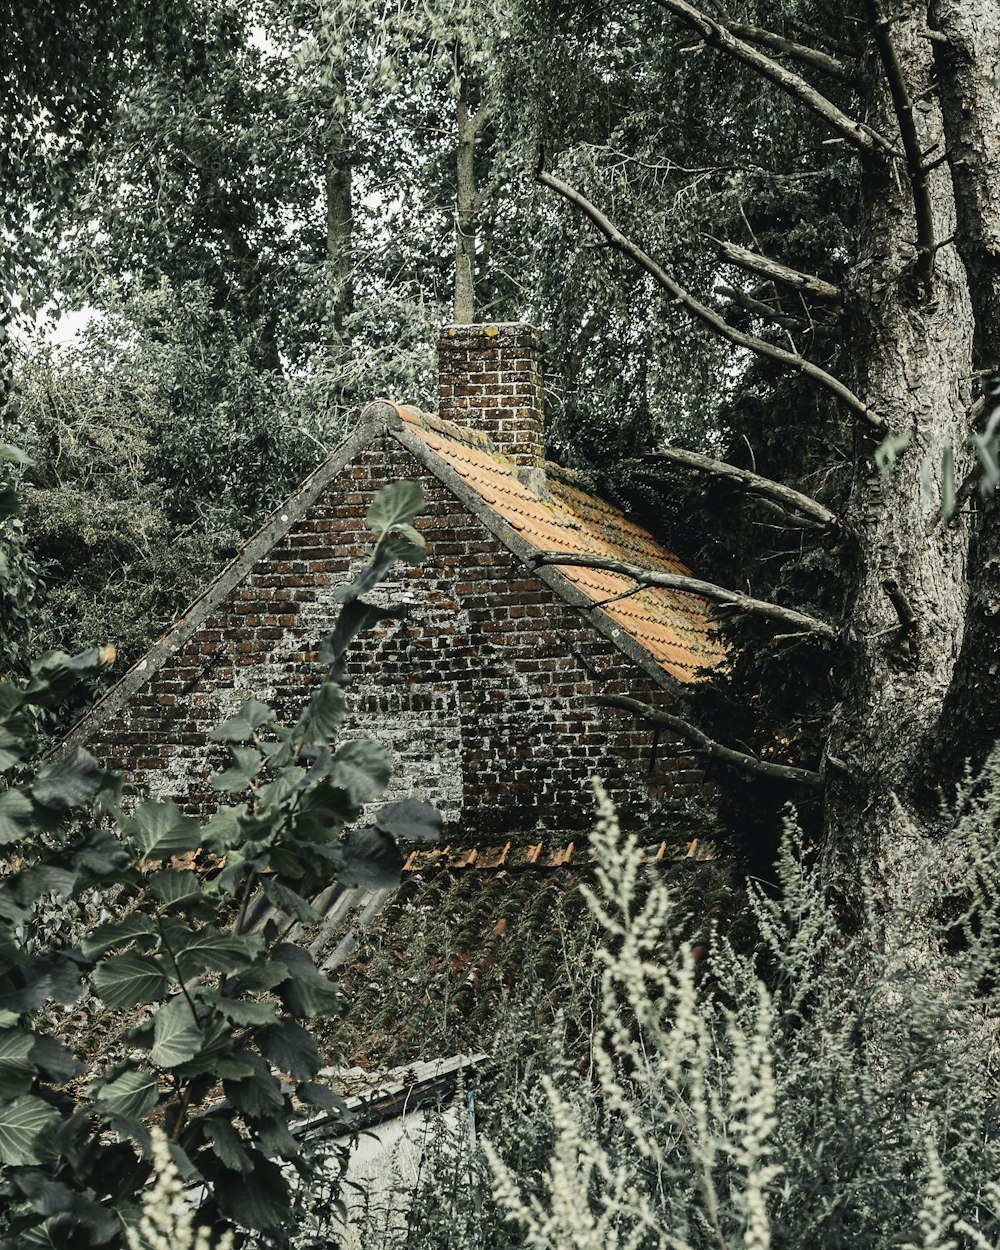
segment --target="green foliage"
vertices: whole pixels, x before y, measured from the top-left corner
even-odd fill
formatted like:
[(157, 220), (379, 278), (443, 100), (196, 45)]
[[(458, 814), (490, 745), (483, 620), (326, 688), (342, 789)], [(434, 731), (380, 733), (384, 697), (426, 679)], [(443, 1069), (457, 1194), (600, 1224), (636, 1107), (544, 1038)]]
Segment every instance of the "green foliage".
[[(320, 423), (321, 397), (314, 384), (258, 374), (226, 313), (213, 310), (206, 291), (193, 282), (176, 288), (165, 281), (155, 289), (121, 301), (91, 323), (75, 347), (59, 351), (43, 348), (24, 356), (19, 364), (17, 402), (0, 415), (0, 431), (31, 454), (20, 488), (27, 545), (18, 582), (33, 614), (33, 653), (47, 646), (72, 651), (113, 636), (126, 664), (139, 656), (198, 592), (220, 564), (319, 460), (325, 439), (335, 440), (341, 432)], [(39, 593), (28, 577), (30, 559), (45, 579), (44, 615), (38, 615)]]
[[(345, 587), (339, 620), (321, 644), (331, 672), (294, 724), (283, 724), (268, 707), (251, 699), (213, 733), (232, 758), (216, 787), (236, 797), (203, 825), (166, 800), (123, 809), (119, 781), (80, 748), (26, 773), (37, 712), (65, 698), (67, 688), (108, 661), (109, 652), (51, 653), (35, 664), (28, 682), (0, 685), (0, 736), (8, 785), (0, 793), (0, 835), (7, 857), (0, 895), (0, 1246), (19, 1247), (68, 1236), (67, 1213), (72, 1212), (71, 1246), (120, 1246), (155, 1158), (147, 1124), (163, 1123), (174, 1162), (187, 1184), (198, 1184), (198, 1222), (261, 1231), (281, 1245), (288, 1217), (288, 1167), (307, 1168), (293, 1122), (312, 1108), (338, 1109), (329, 1091), (313, 1080), (324, 1062), (305, 1025), (341, 1008), (339, 991), (272, 916), (261, 930), (247, 931), (247, 910), (261, 891), (285, 913), (311, 915), (309, 900), (334, 880), (384, 886), (397, 882), (401, 860), (395, 836), (433, 838), (441, 822), (426, 804), (393, 803), (360, 828), (361, 809), (380, 795), (389, 777), (385, 752), (373, 742), (331, 742), (345, 710), (338, 683), (347, 648), (371, 618), (357, 586), (372, 587), (398, 559), (419, 559), (420, 549), (404, 538), (423, 502), (406, 482), (382, 488), (373, 506), (380, 546), (354, 586)], [(85, 1068), (44, 1021), (50, 1004), (71, 1005), (88, 992), (102, 1000), (107, 1021), (125, 1029), (123, 1057), (104, 1063), (82, 1083)], [(87, 918), (104, 906), (111, 912), (96, 928)]]

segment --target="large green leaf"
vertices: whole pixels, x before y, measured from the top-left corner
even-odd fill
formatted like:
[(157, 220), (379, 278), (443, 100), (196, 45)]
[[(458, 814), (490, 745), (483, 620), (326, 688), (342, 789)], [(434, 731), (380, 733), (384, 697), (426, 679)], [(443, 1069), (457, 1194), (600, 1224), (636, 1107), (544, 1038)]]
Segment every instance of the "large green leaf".
[(215, 1117), (202, 1120), (201, 1125), (206, 1138), (211, 1142), (216, 1155), (226, 1167), (239, 1174), (244, 1175), (252, 1171), (252, 1163), (247, 1151), (248, 1143), (229, 1122), (220, 1118)]
[(375, 534), (384, 534), (393, 529), (411, 525), (423, 508), (424, 500), (423, 491), (419, 483), (407, 480), (388, 483), (379, 490), (368, 510), (365, 519), (367, 527)]
[(279, 1166), (255, 1153), (252, 1157), (252, 1171), (245, 1175), (228, 1171), (214, 1178), (216, 1197), (222, 1210), (241, 1226), (266, 1231), (284, 1226), (288, 1222), (289, 1185)]
[(156, 1104), (159, 1094), (158, 1075), (150, 1070), (137, 1069), (125, 1073), (102, 1086), (96, 1105), (97, 1109), (117, 1116), (125, 1116), (132, 1119), (140, 1119)]
[(34, 1035), (26, 1030), (16, 1029), (5, 1029), (0, 1032), (0, 1098), (7, 1100), (28, 1092), (35, 1074), (35, 1064), (30, 1058), (35, 1039)]
[[(223, 933), (211, 928), (206, 928), (189, 934), (181, 941), (171, 941), (173, 954), (181, 978), (187, 980), (206, 971), (225, 973), (239, 972), (252, 965), (263, 950), (264, 940), (261, 934), (232, 935)], [(176, 926), (171, 926), (171, 935), (176, 936)]]
[(231, 767), (211, 779), (210, 784), (214, 789), (231, 793), (239, 793), (245, 790), (258, 775), (264, 762), (260, 751), (255, 747), (242, 747), (230, 745), (228, 749), (233, 763)]
[(32, 805), (24, 791), (18, 787), (0, 791), (0, 845), (7, 845), (20, 840), (29, 834), (31, 827)]
[(337, 875), (338, 882), (345, 886), (358, 886), (368, 889), (381, 889), (390, 888), (399, 884), (403, 865), (403, 859), (394, 837), (380, 829), (370, 826), (364, 826), (350, 831), (340, 844), (341, 862)]
[(371, 801), (383, 793), (391, 774), (391, 758), (387, 749), (378, 743), (365, 739), (345, 743), (339, 748), (334, 756), (330, 772), (330, 782), (347, 792), (352, 803), (361, 804)]
[(203, 1031), (194, 1018), (190, 1005), (183, 995), (178, 995), (158, 1012), (154, 1020), (154, 1042), (150, 1052), (150, 1060), (158, 1066), (165, 1068), (176, 1067), (194, 1058), (203, 1045), (205, 1038)]
[(127, 827), (137, 845), (145, 857), (166, 858), (198, 849), (201, 844), (202, 830), (199, 823), (183, 813), (172, 800), (146, 802), (136, 809)]
[(260, 1052), (283, 1072), (299, 1081), (307, 1080), (316, 1074), (323, 1065), (323, 1061), (312, 1037), (303, 1027), (291, 1020), (284, 1020), (256, 1033), (255, 1040)]
[(408, 798), (387, 804), (380, 808), (375, 818), (375, 824), (377, 828), (391, 834), (396, 838), (409, 841), (435, 841), (439, 837), (442, 825), (442, 818), (438, 810), (432, 805), (421, 800)]
[(35, 802), (61, 813), (65, 813), (91, 799), (101, 788), (106, 776), (95, 759), (88, 752), (76, 747), (66, 756), (40, 768), (32, 787), (32, 795)]
[(313, 694), (298, 723), (305, 736), (304, 741), (308, 744), (325, 743), (330, 741), (345, 719), (347, 712), (347, 702), (342, 688), (338, 683), (324, 682)]
[(59, 1112), (38, 1097), (28, 1095), (5, 1104), (0, 1104), (0, 1162), (12, 1166), (23, 1166), (39, 1163), (35, 1145), (40, 1135), (57, 1123), (60, 1118)]
[(93, 978), (96, 991), (107, 1007), (122, 1008), (157, 1001), (167, 990), (167, 980), (159, 962), (149, 957), (131, 953), (108, 958), (94, 970)]
[(120, 921), (110, 921), (103, 924), (81, 940), (81, 949), (86, 958), (93, 959), (99, 956), (112, 947), (124, 945), (136, 939), (156, 937), (156, 929), (152, 919), (140, 913), (134, 913)]
[(271, 951), (271, 962), (284, 965), (288, 969), (289, 979), (278, 986), (277, 991), (288, 1010), (300, 1019), (325, 1015), (338, 1010), (342, 1006), (339, 988), (317, 969), (310, 954), (301, 948), (290, 943), (281, 943)]
[(252, 738), (256, 730), (274, 719), (273, 710), (257, 700), (252, 698), (242, 705), (234, 715), (211, 731), (209, 739), (216, 742), (244, 742)]
[(194, 872), (187, 870), (164, 869), (150, 874), (148, 879), (151, 893), (164, 904), (170, 906), (189, 903), (202, 898), (202, 891), (198, 877)]

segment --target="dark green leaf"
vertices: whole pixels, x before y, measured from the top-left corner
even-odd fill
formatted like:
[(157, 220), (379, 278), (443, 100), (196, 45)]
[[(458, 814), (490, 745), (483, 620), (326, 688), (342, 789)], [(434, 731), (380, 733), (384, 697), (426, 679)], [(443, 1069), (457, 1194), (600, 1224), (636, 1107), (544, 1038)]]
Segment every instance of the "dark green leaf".
[(212, 1143), (215, 1153), (226, 1167), (239, 1174), (244, 1175), (252, 1171), (252, 1163), (247, 1151), (248, 1144), (228, 1121), (217, 1118), (206, 1118), (200, 1122), (206, 1139)]
[(61, 813), (67, 812), (93, 797), (101, 788), (105, 775), (95, 759), (87, 752), (76, 747), (65, 757), (40, 768), (32, 787), (32, 796), (35, 802)]
[(403, 863), (403, 859), (396, 841), (390, 834), (371, 826), (350, 830), (340, 845), (342, 860), (338, 875), (338, 882), (345, 886), (360, 886), (367, 889), (381, 889), (390, 888), (399, 884)]
[(150, 1060), (159, 1067), (166, 1068), (175, 1067), (194, 1058), (205, 1042), (204, 1032), (194, 1018), (190, 1005), (183, 995), (178, 995), (157, 1013), (154, 1020), (154, 1042), (150, 1052)]
[(252, 1067), (253, 1075), (244, 1079), (224, 1081), (224, 1090), (232, 1105), (245, 1114), (254, 1117), (280, 1112), (285, 1105), (285, 1093), (281, 1082), (272, 1075), (268, 1067), (260, 1057), (252, 1054), (242, 1054), (238, 1057)]
[(164, 869), (151, 874), (148, 879), (151, 891), (155, 897), (168, 906), (189, 902), (203, 897), (198, 877), (194, 872), (187, 870)]
[(338, 683), (324, 682), (313, 694), (300, 720), (299, 725), (305, 736), (304, 741), (308, 744), (329, 742), (344, 720), (347, 712), (347, 703), (342, 689)]
[(88, 959), (93, 959), (113, 947), (124, 945), (138, 938), (155, 935), (156, 931), (155, 926), (151, 919), (139, 913), (134, 913), (121, 921), (110, 921), (100, 926), (81, 940), (81, 950)]
[(156, 1104), (159, 1094), (158, 1074), (149, 1070), (138, 1069), (129, 1071), (105, 1084), (100, 1088), (96, 1106), (96, 1110), (133, 1119), (140, 1119)]
[(344, 743), (335, 753), (330, 773), (330, 782), (346, 791), (352, 803), (363, 804), (375, 799), (383, 792), (391, 774), (391, 758), (385, 747), (368, 739)]
[(263, 950), (264, 940), (262, 934), (230, 935), (208, 928), (190, 934), (183, 945), (171, 945), (180, 975), (185, 981), (206, 971), (225, 973), (239, 972), (251, 965)]
[(210, 741), (223, 742), (244, 742), (252, 738), (256, 730), (274, 719), (274, 711), (252, 697), (242, 705), (235, 715), (214, 729), (209, 735)]
[(308, 1080), (323, 1066), (323, 1061), (310, 1034), (294, 1021), (286, 1020), (255, 1033), (255, 1040), (259, 1050), (275, 1066), (297, 1080)]
[(424, 801), (409, 798), (387, 804), (380, 809), (375, 818), (375, 826), (401, 840), (427, 842), (436, 841), (440, 834), (442, 823), (441, 815), (434, 806)]
[(316, 968), (311, 956), (307, 951), (290, 943), (282, 943), (271, 951), (271, 962), (288, 968), (289, 978), (277, 987), (277, 992), (291, 1013), (300, 1018), (309, 1018), (327, 1014), (337, 1010), (341, 1004), (339, 988)]
[(126, 827), (145, 857), (166, 858), (198, 849), (201, 845), (202, 829), (198, 822), (182, 813), (173, 800), (146, 802), (137, 808)]
[(0, 1104), (0, 1162), (12, 1166), (23, 1166), (39, 1163), (35, 1145), (40, 1135), (57, 1123), (60, 1117), (56, 1110), (39, 1098), (29, 1095), (5, 1104)]
[(343, 1098), (328, 1086), (320, 1083), (312, 1082), (306, 1082), (297, 1086), (296, 1095), (301, 1101), (308, 1104), (325, 1110), (342, 1112), (346, 1121), (348, 1113), (347, 1106)]
[(30, 832), (31, 826), (32, 806), (27, 796), (21, 788), (14, 788), (0, 791), (0, 845), (7, 845), (20, 840)]
[(31, 1032), (19, 1029), (4, 1029), (0, 1034), (0, 1099), (8, 1100), (29, 1091), (35, 1075), (35, 1065), (31, 1058), (35, 1037)]
[(95, 990), (106, 1005), (112, 1008), (122, 1008), (156, 1001), (166, 992), (167, 982), (160, 963), (148, 957), (130, 953), (112, 957), (98, 966), (93, 975)]
[(222, 773), (212, 778), (210, 783), (214, 789), (234, 793), (239, 793), (246, 789), (257, 776), (263, 765), (263, 757), (256, 747), (241, 747), (230, 745), (228, 749), (234, 764)]
[(45, 1075), (51, 1081), (61, 1083), (72, 1079), (86, 1071), (86, 1067), (77, 1060), (68, 1047), (57, 1039), (46, 1035), (35, 1035), (35, 1042), (30, 1055), (31, 1060)]
[(272, 878), (264, 882), (263, 890), (265, 895), (275, 908), (302, 923), (309, 924), (316, 922), (319, 918), (319, 913), (298, 893)]
[(288, 1223), (289, 1185), (278, 1165), (255, 1154), (251, 1173), (246, 1175), (230, 1172), (214, 1177), (216, 1197), (224, 1213), (241, 1226), (264, 1231), (281, 1228)]

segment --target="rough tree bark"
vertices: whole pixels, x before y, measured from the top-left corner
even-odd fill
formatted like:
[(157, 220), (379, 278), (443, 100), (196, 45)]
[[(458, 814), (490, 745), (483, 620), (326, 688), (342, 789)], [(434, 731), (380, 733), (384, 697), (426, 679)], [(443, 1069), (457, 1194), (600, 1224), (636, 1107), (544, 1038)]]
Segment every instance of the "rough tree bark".
[[(844, 619), (843, 686), (828, 749), (847, 764), (852, 780), (833, 772), (827, 797), (827, 871), (853, 873), (860, 856), (876, 855), (884, 839), (907, 838), (911, 819), (920, 828), (921, 763), (936, 734), (963, 635), (968, 596), (969, 523), (965, 517), (949, 528), (936, 523), (946, 449), (954, 451), (959, 478), (968, 467), (967, 416), (972, 400), (973, 321), (967, 273), (954, 248), (942, 247), (932, 255), (933, 271), (922, 280), (914, 194), (925, 188), (935, 243), (951, 238), (956, 228), (955, 194), (946, 164), (923, 174), (923, 189), (901, 175), (898, 163), (865, 159), (861, 181), (861, 238), (848, 314), (857, 375), (852, 381), (867, 405), (881, 415), (892, 433), (910, 439), (892, 472), (882, 475), (874, 467), (871, 443), (859, 431), (852, 495), (844, 522), (852, 554), (850, 593)], [(925, 36), (924, 6), (911, 2), (898, 8), (899, 20), (882, 29), (892, 51), (880, 50), (875, 35), (882, 15), (868, 8), (873, 37), (861, 79), (866, 118), (881, 133), (898, 133), (901, 111), (911, 119), (922, 151), (933, 150), (944, 139), (941, 111), (931, 87), (935, 72), (932, 44)], [(894, 582), (912, 609), (916, 623), (905, 631), (886, 586)], [(891, 78), (899, 71), (895, 101)]]
[(345, 65), (339, 64), (333, 72), (332, 115), (328, 125), (324, 174), (326, 206), (326, 266), (328, 301), (329, 349), (334, 356), (343, 350), (346, 340), (345, 322), (353, 307), (353, 158), (348, 124), (349, 106)]
[[(902, 0), (883, 12), (877, 0), (855, 0), (846, 14), (862, 57), (857, 70), (840, 77), (855, 87), (851, 104), (834, 104), (790, 65), (793, 61), (815, 71), (817, 62), (777, 33), (737, 26), (684, 0), (655, 0), (660, 7), (700, 36), (710, 48), (773, 83), (854, 148), (857, 165), (857, 249), (842, 294), (843, 344), (850, 375), (838, 378), (733, 328), (712, 308), (693, 296), (575, 188), (543, 170), (538, 179), (577, 207), (617, 249), (644, 269), (677, 304), (724, 339), (802, 372), (835, 396), (855, 419), (853, 485), (841, 522), (847, 561), (845, 604), (833, 661), (838, 697), (825, 750), (825, 870), (831, 885), (856, 878), (859, 861), (878, 868), (882, 849), (932, 828), (939, 806), (926, 781), (947, 761), (950, 780), (962, 754), (984, 754), (1000, 732), (1000, 506), (961, 510), (947, 523), (939, 515), (952, 469), (959, 483), (973, 470), (969, 428), (983, 406), (976, 404), (976, 376), (998, 369), (1000, 357), (1000, 0)], [(754, 273), (775, 264), (738, 246), (717, 243), (726, 259)], [(891, 470), (880, 472), (875, 451), (884, 439), (898, 452)], [(780, 65), (760, 49), (772, 49), (788, 58)], [(962, 742), (971, 726), (979, 741)]]

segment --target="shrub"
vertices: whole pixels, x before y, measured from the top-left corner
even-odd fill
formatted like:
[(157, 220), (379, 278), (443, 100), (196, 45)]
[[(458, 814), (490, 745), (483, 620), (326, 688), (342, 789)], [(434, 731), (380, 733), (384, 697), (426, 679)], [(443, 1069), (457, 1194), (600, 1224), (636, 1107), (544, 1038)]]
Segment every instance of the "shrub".
[[(342, 610), (318, 650), (327, 671), (295, 724), (283, 725), (269, 708), (252, 699), (212, 734), (229, 749), (230, 767), (213, 781), (230, 798), (204, 825), (188, 818), (171, 802), (145, 802), (127, 813), (121, 806), (121, 781), (78, 748), (25, 772), (38, 713), (111, 658), (111, 649), (44, 656), (26, 683), (0, 683), (0, 841), (6, 860), (0, 883), (0, 1246), (119, 1247), (140, 1216), (138, 1203), (156, 1161), (150, 1123), (162, 1124), (173, 1163), (186, 1185), (197, 1185), (196, 1222), (218, 1232), (248, 1228), (267, 1232), (271, 1245), (287, 1244), (290, 1204), (289, 1169), (309, 1170), (296, 1122), (315, 1108), (337, 1115), (342, 1102), (315, 1077), (324, 1063), (305, 1024), (340, 1007), (338, 989), (318, 970), (307, 952), (287, 940), (288, 920), (317, 920), (309, 901), (332, 880), (378, 888), (397, 881), (402, 860), (396, 840), (435, 837), (440, 818), (427, 804), (406, 800), (382, 806), (369, 826), (355, 823), (389, 780), (389, 756), (370, 740), (332, 744), (346, 713), (344, 655), (361, 629), (401, 609), (370, 605), (362, 598), (397, 561), (418, 562), (423, 541), (411, 524), (422, 503), (419, 486), (399, 482), (380, 491), (367, 516), (378, 541), (371, 561), (341, 594)], [(121, 1027), (118, 1061), (91, 1074), (71, 1051), (52, 1005), (71, 1006), (86, 992), (102, 1000), (104, 1028)], [(247, 932), (244, 922), (251, 899), (262, 891), (275, 913), (262, 931)], [(202, 867), (192, 856), (199, 849), (210, 853)]]

